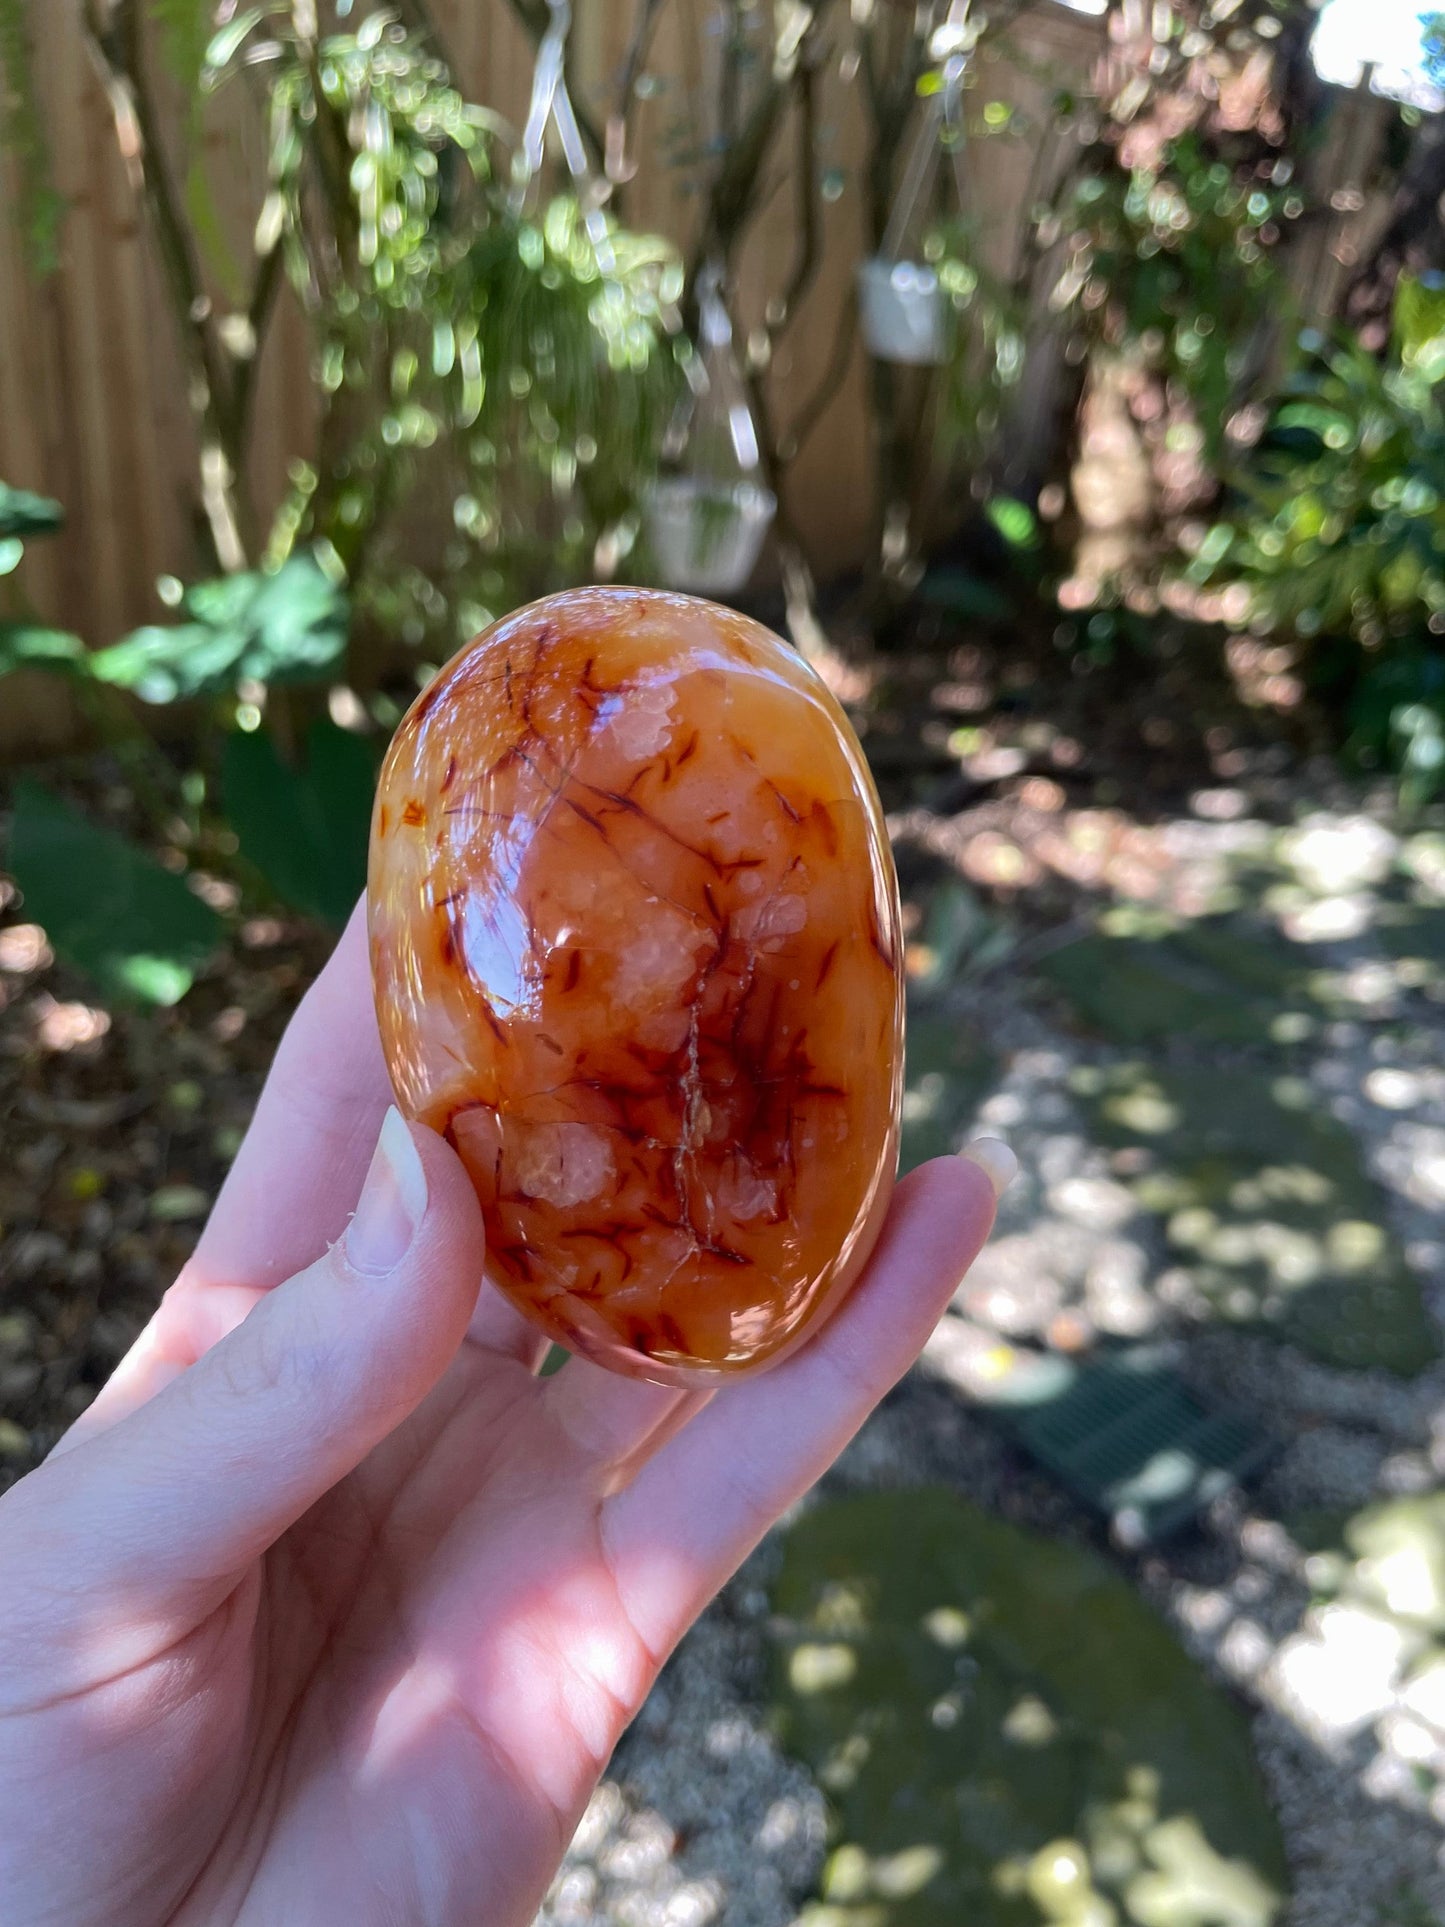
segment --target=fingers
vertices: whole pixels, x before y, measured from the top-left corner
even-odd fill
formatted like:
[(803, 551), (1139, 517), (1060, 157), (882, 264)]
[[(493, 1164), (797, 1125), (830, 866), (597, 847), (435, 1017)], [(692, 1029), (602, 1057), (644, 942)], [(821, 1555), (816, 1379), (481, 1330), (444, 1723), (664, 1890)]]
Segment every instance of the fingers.
[[(266, 1292), (243, 1285), (204, 1284), (189, 1271), (167, 1293), (155, 1315), (92, 1402), (56, 1444), (50, 1456), (55, 1459), (109, 1429), (148, 1402), (243, 1322)], [(481, 1348), (517, 1360), (529, 1373), (537, 1370), (550, 1341), (488, 1283), (482, 1283), (466, 1336)]]
[(820, 1476), (916, 1357), (992, 1227), (998, 1178), (1007, 1182), (1006, 1149), (996, 1146), (997, 1176), (970, 1158), (941, 1159), (921, 1168), (900, 1184), (884, 1233), (863, 1279), (819, 1337), (773, 1371), (719, 1392), (700, 1416), (652, 1458), (630, 1485), (610, 1500), (603, 1514), (604, 1539), (624, 1605), (650, 1651), (664, 1654), (780, 1514)]
[(66, 1523), (67, 1576), (78, 1596), (127, 1597), (136, 1626), (144, 1626), (147, 1601), (163, 1617), (204, 1614), (226, 1597), (237, 1576), (415, 1409), (455, 1356), (476, 1302), (484, 1249), (479, 1207), (464, 1169), (440, 1137), (389, 1110), (356, 1213), (343, 1241), (303, 1272), (258, 1298), (248, 1316), (138, 1412), (35, 1474), (34, 1500)]
[(59, 1457), (121, 1421), (156, 1395), (244, 1320), (265, 1293), (243, 1285), (203, 1286), (190, 1274), (169, 1289), (156, 1313), (96, 1397), (53, 1448), (51, 1458)]
[(301, 1003), (284, 1036), (251, 1125), (184, 1276), (190, 1281), (268, 1287), (277, 1285), (314, 1261), (341, 1233), (355, 1200), (392, 1093), (382, 1054), (371, 985), (364, 907), (359, 904), (329, 961)]

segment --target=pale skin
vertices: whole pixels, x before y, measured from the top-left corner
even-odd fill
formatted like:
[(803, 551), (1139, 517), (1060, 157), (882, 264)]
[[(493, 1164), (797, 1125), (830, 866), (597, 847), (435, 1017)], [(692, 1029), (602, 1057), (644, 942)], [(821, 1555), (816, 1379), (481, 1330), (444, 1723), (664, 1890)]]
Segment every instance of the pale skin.
[(1010, 1159), (1001, 1146), (927, 1165), (903, 1183), (869, 1269), (823, 1333), (776, 1369), (703, 1397), (618, 1378), (576, 1358), (548, 1380), (535, 1376), (546, 1342), (484, 1284), (481, 1214), (460, 1163), (440, 1137), (390, 1116), (359, 915), (287, 1032), (254, 1122), (193, 1258), (114, 1377), (46, 1463), (0, 1499), (0, 1883), (6, 1927), (331, 1927), (527, 1927), (612, 1749), (680, 1636), (785, 1507), (816, 1480), (912, 1361), (987, 1234)]

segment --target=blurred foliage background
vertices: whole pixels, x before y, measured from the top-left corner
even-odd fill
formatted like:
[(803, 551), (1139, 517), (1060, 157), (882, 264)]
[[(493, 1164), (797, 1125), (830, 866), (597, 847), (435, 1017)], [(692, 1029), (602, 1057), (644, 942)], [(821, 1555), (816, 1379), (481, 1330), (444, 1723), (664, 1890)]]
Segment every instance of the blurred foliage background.
[[(1432, 187), (1442, 161), (1432, 113), (1323, 85), (1308, 58), (1309, 6), (1112, 8), (1053, 75), (1039, 7), (730, 6), (696, 23), (641, 4), (615, 70), (583, 94), (567, 9), (514, 9), (537, 60), (525, 124), (470, 89), (448, 59), (448, 20), (421, 6), (252, 6), (95, 0), (43, 32), (26, 0), (3, 0), (6, 201), (35, 293), (7, 310), (38, 328), (67, 300), (66, 211), (45, 106), (60, 37), (79, 33), (102, 86), (87, 98), (120, 152), (166, 317), (172, 402), (189, 417), (191, 558), (159, 579), (153, 620), (130, 632), (73, 634), (58, 618), (67, 595), (25, 553), (58, 530), (68, 507), (16, 474), (0, 501), (0, 662), (13, 713), (111, 742), (138, 768), (156, 734), (195, 745), (189, 774), (246, 845), (252, 758), (227, 751), (227, 733), (263, 731), (299, 783), (331, 767), (302, 753), (323, 716), (380, 741), (419, 680), (493, 615), (566, 582), (612, 576), (776, 597), (800, 647), (826, 647), (815, 582), (840, 573), (836, 543), (820, 562), (795, 477), (821, 422), (870, 448), (869, 492), (841, 571), (863, 625), (886, 645), (907, 634), (918, 596), (1040, 627), (1066, 609), (1093, 650), (1163, 610), (1191, 625), (1189, 648), (1218, 660), (1232, 632), (1286, 667), (1265, 679), (1358, 766), (1398, 770), (1407, 804), (1433, 795), (1445, 757), (1439, 627), (1441, 297)], [(285, 321), (310, 420), (280, 488), (258, 492), (255, 450), (266, 345)], [(217, 172), (206, 129), (224, 107), (264, 161), (249, 207)], [(674, 176), (683, 229), (657, 236), (629, 224), (642, 166)], [(823, 274), (844, 291), (825, 353), (809, 296)], [(747, 256), (749, 234), (792, 234), (784, 268)], [(1087, 458), (1101, 425), (1126, 443), (1096, 477)], [(839, 281), (837, 202), (856, 229)], [(634, 126), (660, 97), (669, 103), (663, 134)], [(154, 784), (177, 780), (171, 751), (148, 760)], [(36, 696), (37, 674), (68, 681), (67, 699)]]
[[(0, 765), (7, 819), (0, 911), (0, 1115), (19, 1149), (0, 1179), (0, 1466), (20, 1473), (92, 1394), (185, 1251), (234, 1150), (284, 1019), (362, 889), (373, 777), (390, 730), (442, 660), (519, 601), (591, 579), (656, 583), (736, 600), (787, 632), (848, 704), (881, 784), (905, 886), (911, 1009), (905, 1160), (951, 1150), (981, 1123), (1013, 1134), (1029, 1167), (992, 1253), (862, 1457), (762, 1562), (775, 1610), (749, 1676), (764, 1719), (826, 1799), (826, 1840), (791, 1891), (811, 1926), (1270, 1927), (1376, 1927), (1445, 1920), (1427, 1821), (1445, 1817), (1439, 1299), (1445, 1180), (1445, 223), (1445, 15), (1421, 21), (1422, 75), (1410, 98), (1320, 80), (1307, 0), (1111, 0), (1087, 18), (1046, 1), (749, 0), (454, 4), (452, 0), (0, 0)], [(1399, 1821), (1352, 1873), (1348, 1839), (1368, 1775)]]

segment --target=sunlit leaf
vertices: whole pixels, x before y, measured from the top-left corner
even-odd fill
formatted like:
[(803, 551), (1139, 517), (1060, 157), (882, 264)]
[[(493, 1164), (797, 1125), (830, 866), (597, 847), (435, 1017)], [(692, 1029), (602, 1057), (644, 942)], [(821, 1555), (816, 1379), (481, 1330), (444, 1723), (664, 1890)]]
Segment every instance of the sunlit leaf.
[(1445, 336), (1445, 287), (1438, 276), (1429, 279), (1407, 274), (1401, 276), (1397, 286), (1394, 305), (1394, 331), (1402, 356), (1407, 363), (1425, 361), (1438, 365), (1441, 341)]
[(1011, 497), (996, 496), (987, 503), (986, 514), (1002, 536), (1012, 546), (1018, 548), (1030, 548), (1038, 542), (1038, 523), (1033, 511), (1025, 504)]
[(27, 538), (55, 532), (64, 525), (65, 514), (61, 504), (48, 498), (0, 482), (0, 538), (18, 537)]
[(24, 668), (39, 668), (70, 671), (83, 670), (87, 660), (87, 651), (80, 637), (39, 624), (23, 622), (0, 622), (0, 677)]
[(100, 679), (135, 691), (145, 702), (160, 703), (224, 692), (243, 679), (280, 683), (318, 679), (334, 669), (345, 649), (349, 622), (348, 598), (309, 552), (294, 556), (274, 574), (244, 573), (200, 584), (187, 591), (180, 608), (191, 620), (174, 625), (146, 627), (92, 657), (91, 670)]
[(254, 6), (241, 11), (211, 38), (205, 50), (203, 61), (204, 71), (212, 83), (228, 68), (246, 40), (254, 30), (266, 17), (268, 9), (263, 6)]

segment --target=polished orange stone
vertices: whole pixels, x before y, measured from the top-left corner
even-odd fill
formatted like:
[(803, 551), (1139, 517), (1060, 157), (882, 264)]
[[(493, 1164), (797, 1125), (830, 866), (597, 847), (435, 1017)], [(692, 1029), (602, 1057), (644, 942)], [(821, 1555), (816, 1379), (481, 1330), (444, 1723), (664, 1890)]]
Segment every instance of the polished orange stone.
[(385, 763), (374, 814), (369, 897), (372, 958), (383, 1046), (402, 1111), (444, 1133), (463, 1159), (484, 1206), (490, 1279), (557, 1342), (622, 1372), (673, 1383), (705, 1382), (782, 1357), (834, 1310), (872, 1248), (893, 1187), (901, 1096), (902, 992), (898, 889), (877, 797), (853, 731), (832, 695), (793, 651), (755, 622), (697, 599), (632, 589), (593, 587), (548, 598), (494, 625), (443, 669), (401, 723)]

